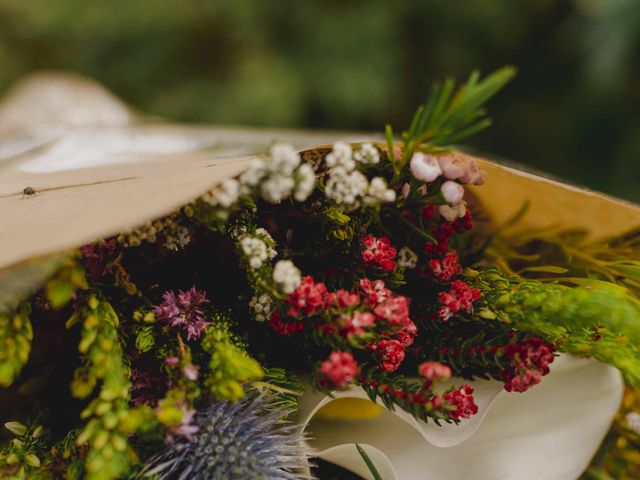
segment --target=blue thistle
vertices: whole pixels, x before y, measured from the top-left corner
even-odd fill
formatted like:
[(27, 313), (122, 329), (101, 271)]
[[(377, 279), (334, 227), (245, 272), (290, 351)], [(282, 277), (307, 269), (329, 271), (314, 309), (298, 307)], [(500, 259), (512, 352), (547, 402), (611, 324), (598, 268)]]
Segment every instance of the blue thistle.
[(199, 431), (189, 441), (183, 437), (149, 460), (137, 478), (152, 477), (158, 480), (219, 480), (238, 479), (283, 480), (301, 480), (305, 478), (303, 469), (307, 460), (302, 443), (303, 435), (298, 427), (285, 419), (294, 411), (284, 406), (282, 401), (272, 396), (258, 395), (246, 397), (239, 402), (215, 401), (195, 415)]

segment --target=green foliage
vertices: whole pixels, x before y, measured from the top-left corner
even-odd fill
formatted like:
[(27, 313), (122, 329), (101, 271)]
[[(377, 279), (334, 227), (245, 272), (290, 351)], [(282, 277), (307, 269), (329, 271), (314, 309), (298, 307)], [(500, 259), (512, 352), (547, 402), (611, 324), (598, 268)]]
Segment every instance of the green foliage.
[(370, 472), (374, 480), (383, 480), (375, 465), (366, 452), (357, 442), (356, 444), (356, 448), (359, 454), (362, 458)]
[(465, 274), (472, 285), (482, 292), (483, 297), (476, 309), (477, 315), (483, 319), (505, 323), (518, 331), (538, 336), (556, 345), (560, 351), (564, 351), (580, 356), (590, 356), (615, 366), (623, 372), (629, 382), (637, 385), (640, 381), (640, 354), (637, 348), (640, 343), (640, 307), (633, 297), (623, 288), (604, 282), (585, 280), (582, 285), (572, 288), (554, 283), (544, 283), (504, 274), (497, 269), (489, 269), (479, 272), (467, 269)]
[(25, 302), (20, 305), (15, 311), (0, 313), (0, 387), (7, 387), (12, 384), (28, 360), (31, 348), (31, 343), (33, 336), (32, 328), (29, 316), (31, 309), (30, 305)]
[(66, 260), (58, 271), (47, 282), (45, 288), (46, 296), (51, 306), (55, 309), (61, 308), (69, 302), (77, 289), (87, 289), (88, 287), (83, 268), (78, 262), (76, 254)]
[(86, 398), (92, 393), (97, 384), (101, 382), (99, 393), (82, 412), (81, 416), (88, 421), (76, 440), (78, 445), (89, 445), (85, 465), (87, 474), (86, 478), (90, 480), (109, 480), (119, 478), (129, 469), (136, 457), (135, 453), (128, 444), (128, 439), (131, 434), (151, 423), (153, 418), (152, 412), (147, 408), (130, 408), (128, 398), (130, 385), (129, 380), (129, 372), (124, 362), (122, 349), (118, 337), (117, 328), (119, 323), (117, 315), (109, 303), (92, 295), (88, 299), (81, 312), (75, 312), (83, 317), (83, 323), (79, 350), (83, 357), (83, 365), (76, 370), (71, 388), (73, 395), (79, 398)]
[(264, 373), (259, 363), (250, 357), (239, 347), (233, 341), (227, 324), (219, 321), (206, 328), (201, 344), (202, 348), (210, 354), (209, 367), (205, 381), (205, 385), (217, 399), (236, 402), (245, 396), (244, 383), (261, 379)]

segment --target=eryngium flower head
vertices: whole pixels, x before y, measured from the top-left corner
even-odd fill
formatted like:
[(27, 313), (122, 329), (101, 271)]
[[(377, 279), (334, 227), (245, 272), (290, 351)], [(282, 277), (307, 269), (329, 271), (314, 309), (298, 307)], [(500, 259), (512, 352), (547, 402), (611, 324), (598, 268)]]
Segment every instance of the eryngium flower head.
[(238, 403), (215, 401), (208, 407), (197, 412), (196, 421), (200, 431), (190, 440), (180, 439), (149, 460), (139, 477), (152, 477), (158, 480), (219, 480), (238, 479), (283, 480), (302, 480), (306, 459), (299, 427), (286, 421), (286, 417), (293, 411), (284, 407), (281, 401), (265, 395), (247, 397)]

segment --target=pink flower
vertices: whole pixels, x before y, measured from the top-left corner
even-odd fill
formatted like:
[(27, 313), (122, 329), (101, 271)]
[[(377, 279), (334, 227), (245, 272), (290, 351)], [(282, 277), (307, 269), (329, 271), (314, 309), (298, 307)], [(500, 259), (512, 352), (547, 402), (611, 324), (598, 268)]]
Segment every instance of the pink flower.
[(205, 319), (205, 313), (202, 307), (210, 301), (206, 299), (206, 293), (202, 291), (197, 291), (194, 285), (189, 291), (179, 291), (177, 297), (173, 291), (163, 293), (163, 303), (152, 308), (157, 320), (167, 322), (173, 327), (179, 327), (186, 332), (188, 341), (199, 338), (202, 332), (209, 324)]
[(193, 381), (197, 380), (199, 375), (199, 368), (197, 365), (189, 364), (190, 365), (185, 365), (183, 368), (183, 372), (186, 378)]
[(363, 335), (366, 329), (375, 323), (375, 318), (373, 314), (369, 312), (355, 312), (352, 317), (345, 315), (342, 320), (344, 324), (343, 335), (352, 335), (359, 336)]
[(381, 340), (370, 346), (370, 349), (378, 354), (381, 360), (381, 365), (384, 370), (391, 372), (397, 370), (405, 357), (404, 345), (397, 340)]
[(360, 304), (360, 299), (359, 294), (342, 289), (335, 292), (328, 293), (326, 297), (326, 307), (332, 306), (339, 308), (348, 308), (356, 306)]
[(474, 402), (473, 394), (474, 390), (470, 385), (465, 385), (460, 388), (447, 393), (443, 396), (443, 400), (451, 406), (456, 408), (449, 411), (449, 417), (455, 420), (462, 418), (467, 419), (478, 412), (478, 407)]
[(367, 264), (375, 264), (386, 271), (391, 271), (395, 269), (396, 264), (393, 260), (397, 253), (395, 248), (391, 247), (390, 240), (386, 237), (377, 238), (371, 235), (368, 235), (363, 238), (362, 243), (365, 249), (361, 255), (362, 260)]
[(333, 351), (330, 355), (328, 359), (322, 362), (319, 369), (320, 379), (320, 383), (327, 385), (332, 388), (345, 388), (354, 378), (357, 374), (359, 369), (358, 365), (352, 354), (348, 352)]
[(432, 361), (434, 362), (424, 362), (419, 366), (418, 371), (421, 376), (426, 380), (430, 382), (437, 382), (446, 380), (450, 378), (452, 373), (450, 367), (438, 362)]
[(177, 406), (183, 411), (183, 416), (179, 425), (167, 427), (167, 443), (173, 443), (177, 438), (182, 437), (186, 438), (189, 442), (193, 440), (193, 435), (199, 431), (199, 427), (194, 422), (196, 411), (192, 409), (188, 411), (186, 401)]
[(269, 321), (269, 325), (274, 329), (274, 331), (280, 335), (288, 336), (294, 333), (299, 332), (303, 330), (303, 323), (294, 321), (284, 321), (281, 316), (279, 311), (277, 310), (272, 313)]
[(474, 159), (469, 159), (466, 171), (459, 179), (462, 183), (468, 184), (479, 185), (484, 184), (485, 180), (485, 172), (479, 169), (478, 162)]

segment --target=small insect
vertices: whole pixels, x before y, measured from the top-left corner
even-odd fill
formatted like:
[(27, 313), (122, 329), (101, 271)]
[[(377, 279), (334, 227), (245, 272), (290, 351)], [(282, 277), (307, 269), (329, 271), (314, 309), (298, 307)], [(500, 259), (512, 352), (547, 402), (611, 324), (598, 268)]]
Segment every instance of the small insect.
[(32, 187), (28, 186), (23, 189), (23, 195), (21, 199), (30, 198), (38, 195), (39, 193)]

